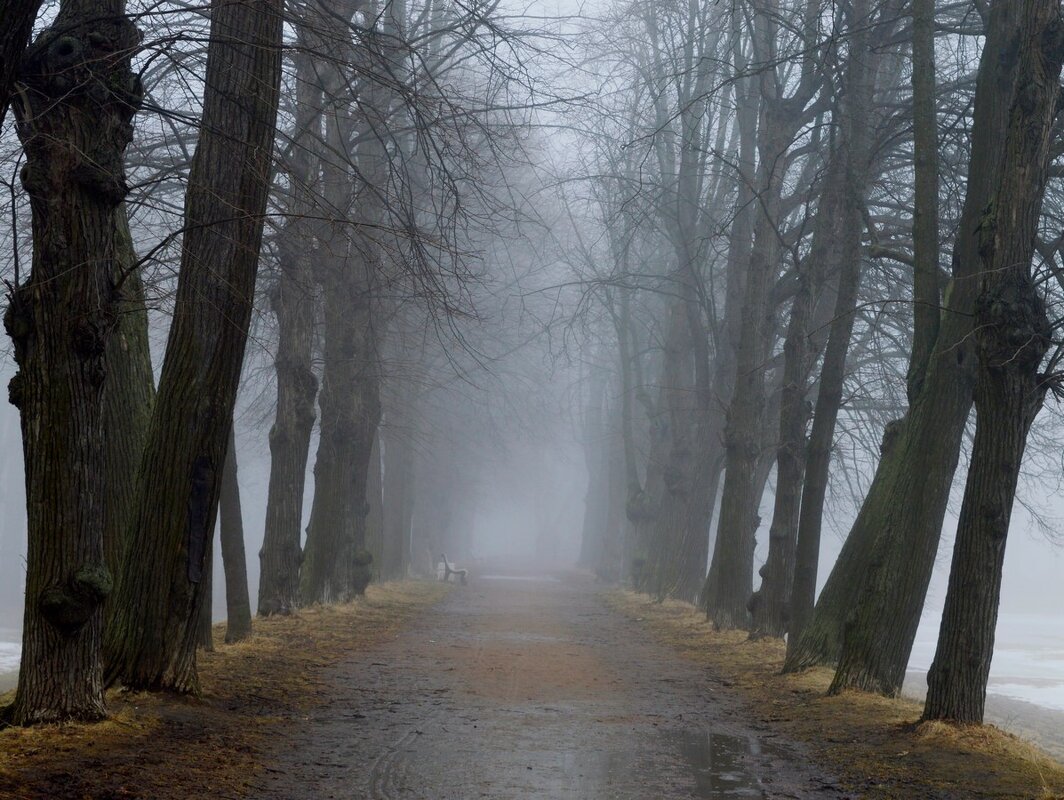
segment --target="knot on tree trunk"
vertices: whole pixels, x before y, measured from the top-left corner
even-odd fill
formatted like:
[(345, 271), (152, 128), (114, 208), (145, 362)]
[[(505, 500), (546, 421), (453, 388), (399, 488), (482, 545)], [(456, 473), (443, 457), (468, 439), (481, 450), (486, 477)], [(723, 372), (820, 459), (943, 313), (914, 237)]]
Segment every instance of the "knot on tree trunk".
[[(25, 190), (32, 196), (39, 197), (64, 190), (70, 180), (101, 196), (104, 202), (116, 205), (128, 194), (122, 155), (133, 135), (132, 118), (144, 99), (141, 79), (131, 70), (131, 57), (140, 44), (140, 36), (132, 22), (124, 17), (80, 19), (61, 12), (50, 29), (46, 30), (27, 51), (19, 78), (26, 89), (16, 107), (20, 136), (27, 150), (27, 163), (20, 174)], [(62, 133), (73, 127), (80, 132), (75, 142)]]
[(1044, 303), (1027, 275), (1011, 271), (985, 290), (978, 299), (976, 309), (980, 355), (986, 368), (993, 371), (1007, 370), (1032, 375), (1041, 363), (1050, 345), (1050, 328)]
[(105, 565), (98, 563), (91, 563), (83, 566), (73, 574), (65, 585), (51, 586), (42, 591), (39, 597), (38, 606), (42, 615), (52, 626), (65, 635), (72, 635), (81, 629), (92, 617), (100, 605), (111, 593), (113, 586), (112, 578)]

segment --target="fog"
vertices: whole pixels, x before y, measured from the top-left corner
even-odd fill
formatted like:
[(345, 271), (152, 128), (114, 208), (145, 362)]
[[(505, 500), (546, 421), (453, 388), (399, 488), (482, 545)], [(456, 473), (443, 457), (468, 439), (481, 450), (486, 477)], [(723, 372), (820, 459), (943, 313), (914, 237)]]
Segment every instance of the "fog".
[[(451, 698), (432, 657), (461, 677), (499, 740), (466, 729), (462, 753), (486, 747), (515, 792), (560, 796), (575, 774), (603, 797), (636, 739), (615, 728), (609, 764), (587, 749), (601, 719), (673, 720), (652, 754), (663, 786), (678, 751), (699, 771), (718, 734), (737, 743), (737, 762), (773, 756), (752, 721), (710, 701), (731, 662), (697, 662), (766, 646), (763, 685), (817, 668), (834, 676), (816, 696), (856, 690), (916, 701), (920, 722), (995, 723), (1064, 753), (1064, 459), (1064, 174), (1060, 104), (1059, 4), (876, 0), (455, 2), (436, 0), (211, 4), (210, 10), (132, 1), (106, 7), (108, 35), (88, 31), (103, 0), (47, 0), (2, 28), (0, 119), (0, 277), (6, 287), (0, 434), (0, 689), (19, 686), (10, 715), (19, 724), (104, 718), (108, 687), (199, 694), (198, 649), (214, 649), (209, 621), (243, 624), (224, 644), (256, 646), (255, 626), (346, 639), (343, 653), (317, 653), (333, 711), (360, 691), (367, 667), (390, 666), (389, 678)], [(535, 708), (538, 742), (568, 741), (562, 751), (513, 746), (515, 697)], [(354, 713), (374, 748), (395, 731), (361, 704)], [(423, 698), (396, 712), (411, 730), (439, 710)], [(786, 752), (784, 779), (813, 780)], [(632, 676), (618, 697), (594, 695), (619, 677)], [(321, 634), (333, 611), (359, 621)], [(697, 706), (696, 743), (678, 721)], [(426, 754), (426, 765), (450, 761), (447, 748)], [(344, 740), (346, 718), (321, 723)]]

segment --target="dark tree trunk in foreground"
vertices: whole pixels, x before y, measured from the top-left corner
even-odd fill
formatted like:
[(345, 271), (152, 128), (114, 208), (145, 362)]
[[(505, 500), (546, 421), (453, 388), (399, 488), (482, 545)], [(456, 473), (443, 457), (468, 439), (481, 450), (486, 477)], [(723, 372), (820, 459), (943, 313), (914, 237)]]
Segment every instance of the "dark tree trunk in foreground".
[(12, 89), (18, 74), (22, 57), (27, 46), (37, 14), (42, 4), (41, 0), (0, 0), (0, 19), (3, 23), (0, 27), (0, 125), (4, 121), (11, 97)]
[(985, 209), (1000, 178), (1009, 112), (1015, 91), (1018, 5), (1007, 1), (993, 4), (977, 82), (971, 162), (964, 209), (953, 254), (953, 277), (935, 346), (919, 391), (904, 420), (889, 427), (884, 439), (883, 454), (868, 494), (791, 664), (836, 662), (839, 666), (831, 691), (852, 687), (893, 695), (900, 691), (933, 567), (965, 424), (971, 407), (976, 358), (971, 336), (979, 267), (979, 229)]
[(975, 439), (960, 517), (936, 655), (930, 669), (924, 717), (981, 724), (996, 627), (1006, 538), (1028, 431), (1042, 405), (1047, 383), (1039, 371), (1050, 342), (1051, 330), (1044, 303), (1030, 273), (1047, 175), (1051, 134), (1057, 104), (1064, 43), (1064, 25), (1058, 0), (1028, 0), (1022, 3), (1017, 101), (1013, 104), (999, 186), (983, 221), (975, 334), (979, 359), (975, 396), (977, 418)]
[(35, 41), (23, 59), (20, 80), (24, 88), (15, 107), (18, 134), (27, 156), (20, 178), (31, 200), (34, 249), (31, 277), (15, 289), (5, 319), (19, 370), (9, 385), (10, 400), (20, 410), (25, 464), (28, 534), (26, 594), (20, 676), (11, 718), (19, 724), (102, 717), (104, 713), (101, 662), (102, 604), (113, 586), (104, 551), (104, 386), (109, 376), (109, 344), (116, 324), (116, 267), (126, 253), (115, 219), (127, 190), (123, 165), (124, 151), (132, 136), (131, 120), (140, 100), (140, 83), (129, 68), (139, 37), (120, 0), (64, 1), (52, 26)]
[[(277, 400), (275, 421), (269, 436), (271, 459), (263, 543), (260, 552), (260, 580), (257, 605), (259, 615), (288, 614), (299, 605), (299, 573), (302, 556), (301, 542), (306, 472), (316, 410), (318, 383), (312, 362), (315, 291), (312, 269), (312, 227), (307, 217), (314, 211), (311, 194), (320, 184), (320, 166), (313, 150), (321, 119), (322, 93), (311, 52), (297, 50), (293, 55), (297, 85), (296, 127), (288, 163), (292, 180), (291, 215), (280, 238), (279, 277), (271, 292), (271, 307), (277, 319), (278, 341), (275, 365), (277, 376)], [(306, 25), (299, 25), (300, 43), (307, 44)]]
[(226, 643), (238, 642), (250, 636), (252, 629), (252, 615), (249, 595), (242, 514), (235, 435), (235, 430), (231, 429), (220, 489), (220, 542), (225, 584), (227, 623), (225, 638)]
[(195, 656), (195, 630), (206, 555), (212, 543), (220, 485), (251, 314), (267, 196), (279, 89), (282, 8), (279, 0), (215, 0), (212, 5), (201, 134), (191, 168), (186, 206), (186, 226), (174, 315), (140, 477), (130, 539), (117, 588), (115, 621), (106, 632), (108, 679), (139, 689), (199, 690)]

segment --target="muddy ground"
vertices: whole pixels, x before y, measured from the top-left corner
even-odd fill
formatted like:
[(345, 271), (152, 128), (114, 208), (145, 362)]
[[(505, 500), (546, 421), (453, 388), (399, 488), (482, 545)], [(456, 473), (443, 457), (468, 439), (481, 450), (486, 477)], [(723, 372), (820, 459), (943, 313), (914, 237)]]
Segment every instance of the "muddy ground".
[(0, 798), (75, 800), (183, 800), (187, 798), (290, 800), (421, 798), (436, 800), (555, 798), (563, 799), (790, 798), (945, 800), (1063, 796), (1064, 768), (994, 729), (915, 728), (916, 707), (866, 695), (824, 698), (827, 673), (779, 676), (780, 643), (715, 632), (692, 607), (598, 587), (587, 575), (478, 574), (465, 587), (413, 582), (372, 586), (365, 600), (346, 606), (308, 609), (292, 617), (257, 621), (252, 641), (222, 646), (202, 658), (203, 697), (189, 698), (111, 693), (108, 723), (0, 731)]
[(641, 628), (607, 606), (590, 579), (579, 577), (481, 575), (424, 614), (391, 642), (336, 667), (331, 679), (337, 688), (335, 700), (295, 726), (276, 749), (270, 770), (255, 788), (261, 798), (507, 798), (836, 798), (846, 796), (807, 757), (803, 748), (745, 724), (740, 704), (706, 673), (657, 642)]

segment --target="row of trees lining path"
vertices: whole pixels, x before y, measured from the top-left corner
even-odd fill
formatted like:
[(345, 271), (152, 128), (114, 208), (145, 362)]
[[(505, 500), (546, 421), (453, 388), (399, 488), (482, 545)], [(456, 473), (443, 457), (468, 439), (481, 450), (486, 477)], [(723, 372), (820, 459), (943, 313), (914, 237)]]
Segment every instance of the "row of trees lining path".
[[(1039, 413), (1058, 385), (1061, 219), (1059, 102), (1064, 21), (1051, 0), (784, 0), (609, 2), (575, 19), (516, 18), (497, 2), (466, 6), (434, 0), (213, 0), (207, 9), (155, 13), (120, 0), (0, 1), (0, 123), (12, 166), (9, 300), (4, 322), (18, 369), (8, 391), (21, 416), (28, 529), (22, 668), (11, 720), (19, 724), (103, 717), (106, 685), (194, 693), (218, 511), (231, 641), (249, 634), (252, 617), (360, 597), (370, 581), (430, 572), (437, 553), (466, 556), (488, 461), (481, 452), (506, 424), (542, 433), (564, 405), (589, 472), (580, 562), (605, 580), (700, 604), (714, 625), (787, 640), (787, 672), (825, 664), (836, 668), (832, 689), (900, 693), (962, 454), (968, 461), (951, 573), (925, 717), (982, 722), (1008, 528), (1022, 472), (1045, 464), (1054, 421)], [(258, 599), (248, 597), (233, 421), (242, 397), (269, 419), (270, 472)], [(818, 597), (822, 527), (842, 485), (856, 497), (856, 519)], [(766, 560), (754, 576), (762, 501), (773, 485)], [(150, 342), (165, 328), (167, 346), (155, 366)], [(311, 463), (315, 494), (303, 501)]]

